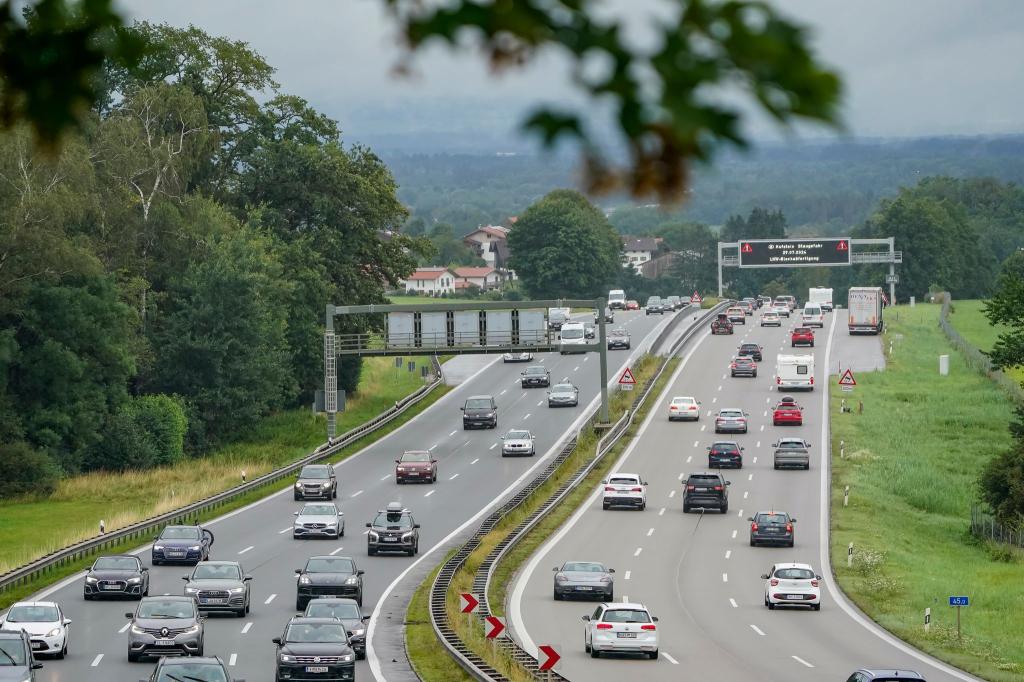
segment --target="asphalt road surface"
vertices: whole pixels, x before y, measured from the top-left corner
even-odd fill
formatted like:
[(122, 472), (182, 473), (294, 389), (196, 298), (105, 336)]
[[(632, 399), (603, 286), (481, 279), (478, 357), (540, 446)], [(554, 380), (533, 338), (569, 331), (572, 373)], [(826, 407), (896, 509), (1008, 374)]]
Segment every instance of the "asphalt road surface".
[[(824, 383), (831, 347), (840, 335), (849, 358), (879, 346), (876, 337), (847, 337), (845, 325), (835, 324), (832, 344), (825, 344), (834, 315), (830, 315), (814, 349), (790, 349), (787, 328), (759, 328), (756, 311), (752, 322), (732, 336), (701, 335), (683, 351), (684, 360), (615, 470), (640, 474), (649, 482), (647, 511), (601, 510), (599, 487), (574, 516), (529, 561), (513, 586), (509, 607), (509, 623), (526, 649), (535, 653), (537, 644), (552, 644), (563, 657), (556, 670), (571, 680), (714, 680), (722, 682), (844, 680), (858, 667), (903, 667), (918, 670), (931, 682), (976, 679), (951, 669), (881, 632), (840, 595), (824, 561), (822, 539), (827, 528), (822, 502), (828, 481), (822, 458), (825, 390), (793, 394), (804, 408), (804, 426), (772, 426), (771, 411), (781, 394), (773, 390), (774, 359), (777, 353), (815, 354), (816, 383)], [(584, 615), (594, 612), (595, 603), (552, 600), (553, 569), (567, 560), (600, 561), (616, 570), (615, 599), (645, 603), (659, 619), (660, 660), (623, 657), (592, 659), (584, 653)], [(707, 446), (716, 439), (737, 440), (745, 448), (743, 469), (725, 470), (730, 486), (729, 513), (682, 514), (682, 479), (690, 472), (707, 470)], [(767, 609), (763, 604), (764, 581), (759, 577), (775, 562), (806, 562), (825, 576), (821, 610)], [(758, 511), (785, 510), (797, 519), (795, 548), (749, 547), (749, 517)], [(811, 470), (773, 470), (772, 443), (781, 436), (801, 436), (812, 443)], [(739, 342), (757, 342), (765, 348), (758, 378), (730, 378), (728, 364)], [(748, 435), (715, 434), (712, 413), (721, 407), (739, 407), (750, 413)], [(667, 422), (667, 407), (672, 396), (693, 395), (703, 402), (700, 422)]]
[[(580, 407), (548, 409), (544, 389), (521, 390), (518, 377), (525, 364), (504, 364), (498, 358), (400, 429), (337, 466), (340, 489), (337, 503), (345, 514), (347, 536), (338, 540), (294, 540), (291, 535), (293, 512), (302, 505), (286, 490), (206, 524), (216, 534), (211, 559), (240, 561), (246, 572), (253, 574), (251, 612), (246, 618), (212, 615), (206, 620), (205, 654), (221, 656), (236, 676), (253, 682), (273, 679), (275, 647), (270, 639), (280, 635), (287, 620), (295, 614), (295, 569), (304, 565), (306, 557), (318, 554), (350, 555), (365, 572), (363, 613), (370, 614), (381, 595), (410, 565), (484, 509), (511, 492), (509, 488), (536, 467), (596, 396), (599, 383), (597, 354), (559, 356), (539, 353), (536, 359), (550, 369), (553, 382), (567, 376), (581, 388)], [(84, 602), (81, 573), (33, 597), (58, 601), (72, 622), (67, 660), (45, 660), (36, 678), (41, 682), (132, 682), (148, 677), (154, 665), (127, 663), (127, 611), (134, 611), (134, 601)], [(421, 526), (420, 557), (367, 557), (364, 524), (391, 500), (410, 508)], [(619, 311), (614, 326), (625, 326), (633, 337), (633, 350), (609, 353), (609, 377), (617, 377), (622, 368), (672, 317)], [(394, 460), (403, 450), (429, 448), (440, 461), (438, 483), (396, 486), (394, 479)], [(498, 429), (463, 431), (459, 407), (467, 396), (492, 393), (500, 408)], [(512, 427), (530, 428), (537, 439), (538, 456), (531, 458), (500, 458), (499, 436)], [(151, 595), (181, 594), (188, 567), (162, 566), (151, 568)], [(357, 663), (357, 678), (365, 680), (372, 676), (367, 663)], [(137, 551), (149, 566), (149, 547)], [(426, 560), (436, 563), (441, 557), (437, 552)]]

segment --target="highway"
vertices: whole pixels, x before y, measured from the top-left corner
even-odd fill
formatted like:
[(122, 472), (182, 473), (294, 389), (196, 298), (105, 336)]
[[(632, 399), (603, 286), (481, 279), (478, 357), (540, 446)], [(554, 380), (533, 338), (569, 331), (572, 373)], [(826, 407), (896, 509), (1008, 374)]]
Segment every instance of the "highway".
[[(537, 644), (553, 644), (563, 658), (556, 669), (571, 681), (711, 679), (722, 682), (844, 680), (858, 667), (904, 667), (919, 671), (931, 682), (976, 679), (909, 648), (872, 624), (840, 595), (825, 563), (823, 540), (828, 522), (822, 507), (828, 491), (827, 469), (821, 465), (827, 439), (824, 390), (793, 394), (804, 408), (804, 426), (772, 426), (771, 411), (781, 394), (773, 390), (774, 359), (777, 353), (810, 353), (812, 349), (790, 349), (787, 322), (780, 328), (759, 328), (757, 311), (733, 336), (701, 335), (683, 351), (683, 362), (613, 470), (641, 474), (649, 484), (646, 511), (602, 510), (599, 486), (569, 521), (538, 550), (519, 575), (510, 594), (509, 623), (525, 649), (535, 653)], [(552, 600), (552, 569), (567, 560), (600, 561), (615, 569), (615, 599), (645, 603), (658, 618), (661, 657), (656, 661), (626, 657), (590, 658), (584, 651), (584, 626), (580, 617), (594, 612), (594, 603)], [(717, 439), (738, 441), (745, 449), (742, 470), (724, 470), (730, 483), (729, 513), (682, 514), (682, 476), (707, 469), (707, 446)], [(774, 562), (806, 562), (825, 577), (820, 611), (765, 608), (762, 576)], [(832, 325), (837, 313), (830, 314), (814, 348), (816, 384), (821, 386), (836, 358), (871, 355), (863, 344), (879, 344), (876, 337), (848, 337), (840, 310), (838, 324)], [(797, 519), (795, 548), (749, 547), (747, 518), (758, 511), (785, 510)], [(801, 436), (812, 443), (810, 471), (773, 470), (772, 443), (781, 436)], [(764, 356), (757, 378), (730, 378), (727, 364), (741, 341), (762, 344)], [(713, 413), (721, 407), (740, 407), (750, 414), (748, 435), (714, 434)], [(667, 422), (667, 404), (677, 395), (693, 395), (703, 402), (700, 422)]]
[[(581, 388), (579, 408), (548, 409), (544, 389), (521, 390), (518, 377), (525, 364), (501, 362), (498, 358), (401, 428), (336, 466), (340, 487), (337, 502), (345, 514), (347, 536), (338, 540), (294, 540), (291, 535), (292, 514), (303, 503), (294, 501), (288, 489), (205, 524), (216, 534), (211, 559), (237, 560), (253, 577), (251, 613), (245, 618), (211, 615), (206, 622), (205, 654), (221, 656), (231, 667), (232, 674), (252, 682), (272, 679), (274, 667), (273, 637), (280, 635), (287, 620), (295, 614), (295, 572), (309, 555), (326, 554), (353, 557), (365, 572), (363, 613), (372, 613), (378, 600), (415, 561), (438, 562), (441, 554), (432, 551), (480, 513), (505, 496), (551, 453), (556, 442), (583, 414), (598, 392), (598, 363), (596, 354), (559, 356), (539, 353), (536, 359), (550, 369), (553, 382), (567, 376)], [(84, 602), (82, 594), (83, 575), (78, 573), (32, 598), (58, 601), (72, 622), (67, 660), (46, 660), (36, 678), (42, 682), (132, 682), (148, 676), (154, 665), (127, 663), (127, 611), (134, 611), (136, 601)], [(412, 510), (421, 528), (419, 557), (367, 556), (363, 524), (390, 501), (398, 501)], [(630, 359), (670, 321), (671, 315), (646, 317), (643, 312), (617, 312), (614, 327), (624, 326), (632, 333), (632, 350), (609, 353), (609, 376), (615, 379)], [(439, 481), (433, 485), (395, 485), (394, 460), (403, 450), (429, 448), (439, 460)], [(468, 395), (494, 394), (499, 407), (498, 429), (462, 431), (460, 406)], [(499, 436), (512, 427), (530, 428), (537, 439), (537, 458), (500, 458)], [(151, 567), (151, 595), (181, 594), (188, 566)], [(367, 661), (357, 663), (357, 676), (363, 680), (372, 678)], [(148, 546), (136, 551), (149, 566)]]

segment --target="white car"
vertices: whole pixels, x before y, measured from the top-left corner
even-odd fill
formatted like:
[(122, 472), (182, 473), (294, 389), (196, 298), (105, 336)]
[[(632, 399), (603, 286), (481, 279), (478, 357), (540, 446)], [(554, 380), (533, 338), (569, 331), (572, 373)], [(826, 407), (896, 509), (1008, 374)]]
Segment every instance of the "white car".
[(780, 316), (777, 312), (769, 311), (763, 313), (761, 317), (760, 324), (761, 327), (772, 326), (781, 327), (781, 320)]
[(804, 326), (817, 326), (822, 329), (824, 325), (824, 315), (823, 310), (819, 305), (807, 304), (803, 310), (801, 317), (801, 324)]
[(680, 420), (689, 420), (698, 421), (700, 417), (700, 402), (693, 397), (683, 396), (681, 397), (673, 397), (669, 406), (668, 415), (669, 421)]
[(501, 437), (502, 443), (502, 456), (517, 456), (522, 455), (531, 456), (535, 455), (535, 443), (533, 435), (530, 431), (522, 429), (512, 429)]
[(821, 609), (820, 586), (821, 576), (816, 574), (810, 565), (801, 563), (779, 563), (773, 565), (768, 573), (761, 575), (765, 581), (764, 594), (764, 604), (770, 609), (775, 609), (777, 605), (805, 605), (816, 611)]
[(788, 305), (784, 304), (776, 304), (771, 307), (770, 311), (782, 317), (786, 317), (788, 319), (790, 316), (790, 309)]
[(625, 506), (644, 510), (646, 506), (646, 499), (647, 483), (638, 474), (628, 473), (612, 473), (607, 480), (602, 481), (603, 486), (603, 496), (602, 501), (603, 509), (607, 510), (614, 506)]
[(51, 655), (62, 660), (68, 652), (69, 627), (72, 621), (66, 617), (57, 603), (44, 601), (36, 602), (19, 602), (14, 604), (0, 620), (0, 629), (9, 630), (23, 630), (28, 634), (31, 641), (33, 653), (37, 655)]
[(533, 356), (532, 352), (509, 352), (503, 354), (503, 363), (516, 362), (529, 362), (533, 361)]
[(581, 618), (585, 623), (585, 651), (594, 658), (598, 658), (602, 652), (615, 653), (634, 653), (647, 655), (650, 659), (657, 659), (659, 654), (659, 635), (656, 623), (659, 619), (651, 615), (647, 607), (642, 604), (623, 602), (619, 603), (611, 602), (600, 604), (591, 615), (586, 615)]

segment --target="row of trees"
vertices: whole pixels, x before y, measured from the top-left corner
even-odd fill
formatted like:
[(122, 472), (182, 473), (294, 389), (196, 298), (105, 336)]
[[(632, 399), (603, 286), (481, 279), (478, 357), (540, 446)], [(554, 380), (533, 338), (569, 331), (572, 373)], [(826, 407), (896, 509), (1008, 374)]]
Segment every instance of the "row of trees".
[[(41, 489), (36, 473), (51, 484), (54, 471), (141, 467), (172, 462), (237, 434), (269, 411), (307, 401), (322, 379), (322, 313), (325, 302), (378, 303), (432, 246), (426, 240), (408, 238), (396, 232), (407, 217), (389, 170), (369, 149), (343, 146), (338, 126), (300, 98), (280, 93), (270, 65), (247, 45), (188, 29), (140, 23), (128, 30), (146, 47), (142, 61), (130, 70), (108, 62), (103, 79), (103, 95), (85, 130), (51, 156), (37, 151), (26, 128), (0, 134), (0, 444), (0, 464), (7, 493)], [(358, 381), (359, 362), (343, 362), (339, 386), (353, 391)], [(46, 465), (18, 467), (27, 456)]]

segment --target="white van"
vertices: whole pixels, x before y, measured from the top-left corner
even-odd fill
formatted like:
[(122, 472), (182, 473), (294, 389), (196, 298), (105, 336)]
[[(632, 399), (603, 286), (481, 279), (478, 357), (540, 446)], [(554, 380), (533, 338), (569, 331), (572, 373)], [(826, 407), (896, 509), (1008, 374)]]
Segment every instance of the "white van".
[(585, 324), (578, 322), (567, 322), (561, 326), (560, 335), (560, 353), (563, 354), (586, 351), (573, 349), (576, 346), (587, 345), (589, 342), (586, 338)]
[(776, 390), (785, 391), (796, 389), (813, 390), (814, 386), (814, 355), (783, 355), (779, 354), (777, 358), (776, 371)]
[(626, 299), (624, 290), (618, 289), (608, 291), (607, 304), (608, 308), (613, 309), (625, 309)]
[(823, 329), (824, 323), (824, 312), (821, 306), (817, 304), (808, 302), (804, 307), (801, 318), (801, 324), (808, 327), (815, 326)]

